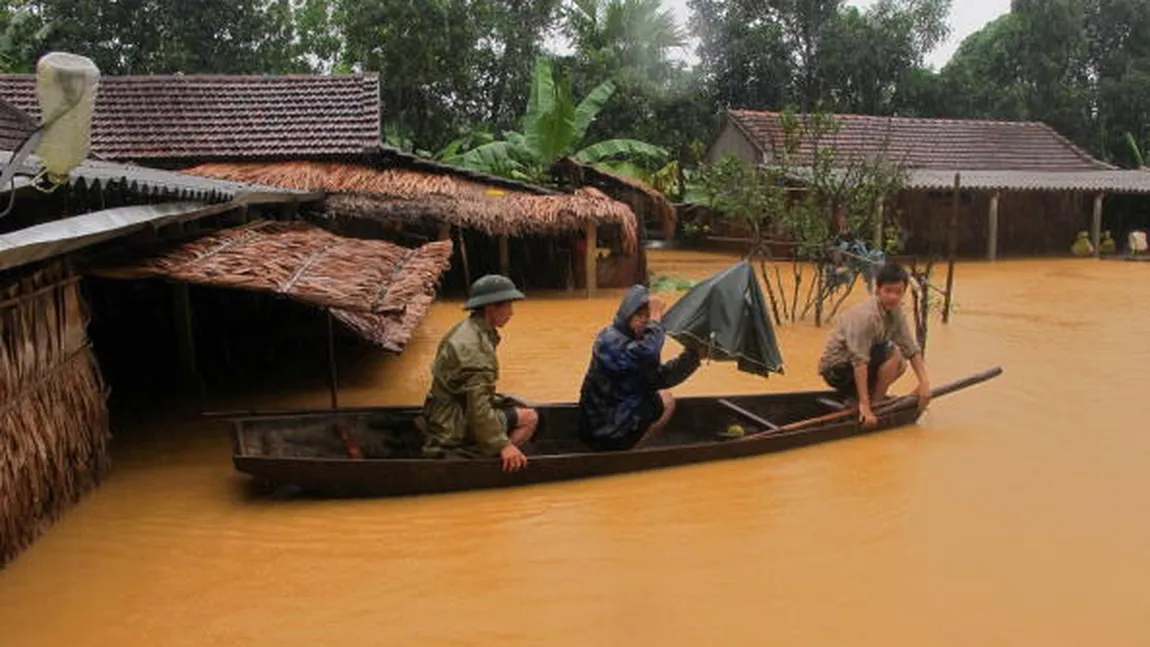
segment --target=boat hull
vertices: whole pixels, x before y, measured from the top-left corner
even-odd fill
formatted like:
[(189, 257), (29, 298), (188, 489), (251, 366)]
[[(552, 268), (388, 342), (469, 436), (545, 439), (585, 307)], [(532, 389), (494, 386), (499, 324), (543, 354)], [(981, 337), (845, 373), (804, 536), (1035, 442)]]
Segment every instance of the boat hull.
[[(599, 453), (582, 451), (576, 437), (577, 408), (573, 403), (538, 407), (542, 422), (524, 471), (505, 473), (498, 459), (443, 460), (403, 457), (353, 459), (342, 456), (291, 456), (269, 450), (268, 433), (293, 425), (302, 430), (309, 420), (313, 427), (342, 423), (354, 427), (366, 417), (388, 417), (393, 428), (419, 413), (410, 409), (382, 409), (251, 416), (234, 420), (234, 464), (236, 469), (269, 486), (293, 486), (305, 493), (328, 497), (373, 497), (402, 496), (502, 488), (597, 477), (762, 455), (884, 431), (915, 423), (920, 415), (917, 407), (905, 407), (880, 415), (878, 426), (865, 430), (853, 416), (787, 432), (784, 426), (836, 411), (825, 401), (835, 396), (830, 391), (721, 398), (679, 398), (676, 414), (659, 443), (644, 449)], [(752, 422), (731, 406), (784, 428), (778, 431)], [(724, 438), (720, 433), (738, 423), (748, 435), (741, 438)]]

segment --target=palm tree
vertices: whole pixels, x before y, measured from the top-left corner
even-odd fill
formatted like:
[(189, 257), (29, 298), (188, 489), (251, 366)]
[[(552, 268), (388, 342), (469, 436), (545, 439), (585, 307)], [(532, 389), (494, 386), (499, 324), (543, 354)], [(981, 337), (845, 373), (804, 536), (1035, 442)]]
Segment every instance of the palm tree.
[(576, 50), (603, 71), (634, 77), (658, 84), (669, 80), (674, 67), (669, 58), (671, 51), (686, 46), (688, 41), (686, 33), (678, 24), (671, 10), (664, 7), (662, 0), (573, 0), (566, 10), (565, 30)]
[(584, 146), (583, 142), (588, 129), (615, 92), (615, 85), (608, 81), (594, 88), (578, 105), (573, 102), (568, 78), (556, 82), (549, 59), (540, 56), (535, 63), (532, 87), (526, 113), (523, 117), (520, 132), (504, 132), (504, 139), (488, 143), (464, 152), (446, 156), (444, 161), (519, 180), (545, 182), (552, 164), (558, 160), (567, 157), (581, 163), (610, 166), (621, 161), (646, 159), (661, 163), (669, 156), (665, 149), (645, 142), (629, 139), (611, 139)]

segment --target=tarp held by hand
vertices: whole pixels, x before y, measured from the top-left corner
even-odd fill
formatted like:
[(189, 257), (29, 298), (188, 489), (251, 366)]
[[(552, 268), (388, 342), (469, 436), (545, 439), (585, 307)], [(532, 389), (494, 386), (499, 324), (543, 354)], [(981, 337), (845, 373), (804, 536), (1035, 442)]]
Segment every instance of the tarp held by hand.
[(667, 333), (686, 347), (698, 349), (709, 348), (713, 361), (736, 361), (738, 370), (766, 377), (772, 372), (783, 373), (783, 362), (762, 292), (750, 261), (744, 261), (713, 276), (697, 285), (681, 298), (665, 313), (662, 322)]

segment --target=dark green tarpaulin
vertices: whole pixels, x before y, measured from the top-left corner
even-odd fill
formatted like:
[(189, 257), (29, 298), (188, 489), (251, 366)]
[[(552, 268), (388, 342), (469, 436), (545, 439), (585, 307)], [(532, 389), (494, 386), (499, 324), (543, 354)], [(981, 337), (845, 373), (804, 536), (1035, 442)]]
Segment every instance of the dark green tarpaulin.
[(764, 298), (751, 264), (746, 260), (715, 275), (693, 288), (664, 314), (663, 323), (667, 333), (685, 346), (697, 348), (710, 347), (713, 361), (736, 361), (738, 370), (766, 377), (772, 372), (783, 373), (783, 362)]

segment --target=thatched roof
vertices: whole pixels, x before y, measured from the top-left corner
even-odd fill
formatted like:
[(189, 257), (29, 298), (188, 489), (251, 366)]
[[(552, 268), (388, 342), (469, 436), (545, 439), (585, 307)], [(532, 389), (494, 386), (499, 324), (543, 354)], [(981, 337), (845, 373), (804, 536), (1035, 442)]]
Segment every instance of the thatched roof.
[(188, 169), (186, 173), (225, 180), (256, 183), (300, 190), (324, 190), (334, 193), (326, 201), (328, 212), (339, 215), (409, 221), (427, 218), (481, 231), (489, 235), (521, 236), (531, 234), (549, 235), (580, 230), (590, 223), (621, 225), (625, 250), (637, 249), (638, 225), (634, 214), (628, 206), (590, 187), (568, 194), (537, 195), (493, 186), (452, 174), (437, 174), (406, 169), (376, 169), (348, 164), (309, 162), (290, 162), (274, 164), (207, 164)]
[(613, 198), (626, 203), (637, 213), (644, 212), (653, 216), (663, 223), (665, 228), (672, 229), (677, 221), (677, 212), (673, 205), (661, 192), (641, 181), (577, 162), (569, 158), (564, 158), (554, 163), (552, 170), (566, 181), (580, 187), (595, 187), (602, 190)]
[(441, 276), (449, 267), (452, 245), (450, 241), (436, 241), (411, 250), (385, 241), (344, 238), (303, 222), (261, 222), (217, 232), (144, 260), (102, 272), (123, 278), (158, 277), (210, 286), (277, 293), (305, 303), (330, 309), (333, 315), (361, 335), (389, 351), (400, 352), (428, 310)]

